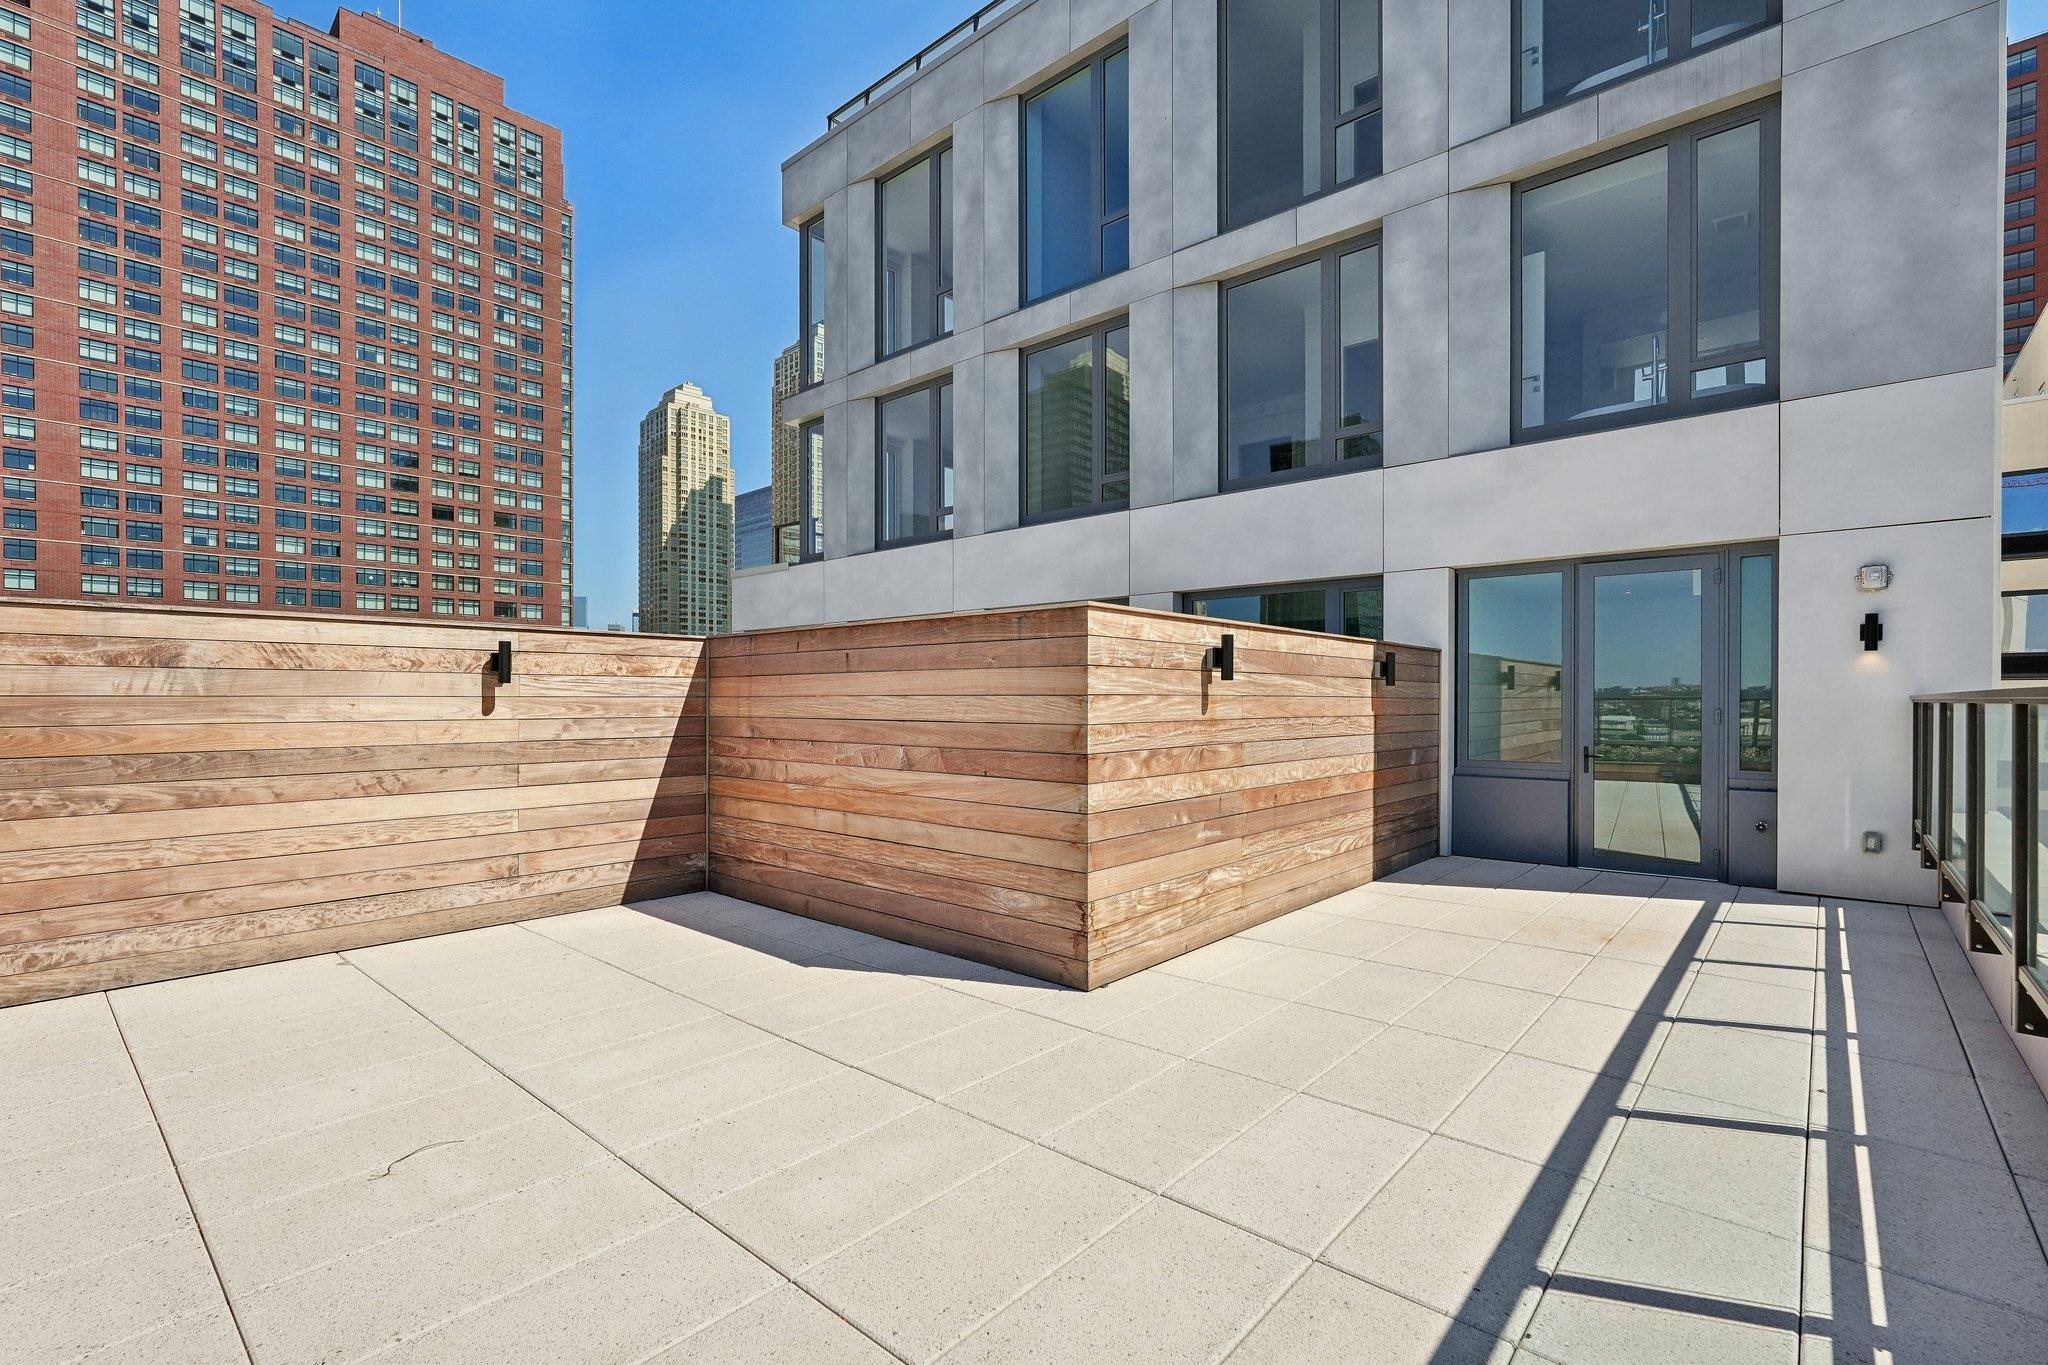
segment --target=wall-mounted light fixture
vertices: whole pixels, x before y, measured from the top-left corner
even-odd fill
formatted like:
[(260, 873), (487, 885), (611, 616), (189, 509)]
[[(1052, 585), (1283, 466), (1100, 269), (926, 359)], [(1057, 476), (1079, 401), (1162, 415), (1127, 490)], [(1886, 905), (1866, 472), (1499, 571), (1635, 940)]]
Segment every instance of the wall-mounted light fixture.
[(508, 685), (512, 679), (512, 664), (513, 648), (511, 640), (500, 640), (493, 657), (493, 665), (499, 685)]
[(1884, 629), (1879, 614), (1875, 611), (1866, 613), (1858, 632), (1858, 636), (1866, 652), (1876, 652), (1884, 636)]
[[(1377, 657), (1374, 664), (1374, 676), (1388, 687), (1396, 686), (1396, 654), (1390, 651)], [(1508, 686), (1513, 687), (1511, 678)]]
[[(1872, 562), (1858, 567), (1855, 579), (1858, 590), (1866, 595), (1887, 591), (1892, 582), (1892, 570), (1888, 564)], [(1884, 636), (1884, 630), (1879, 614), (1872, 610), (1866, 613), (1857, 633), (1865, 652), (1876, 652)]]
[(1209, 665), (1214, 668), (1220, 680), (1229, 681), (1234, 680), (1235, 650), (1235, 638), (1233, 633), (1226, 633), (1221, 636), (1219, 644), (1210, 650)]

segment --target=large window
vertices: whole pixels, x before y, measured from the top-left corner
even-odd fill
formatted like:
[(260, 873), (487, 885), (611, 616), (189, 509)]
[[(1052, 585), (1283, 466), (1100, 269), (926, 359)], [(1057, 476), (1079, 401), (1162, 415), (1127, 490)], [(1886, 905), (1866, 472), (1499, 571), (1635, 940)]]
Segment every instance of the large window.
[(1379, 579), (1368, 579), (1246, 588), (1183, 594), (1182, 609), (1190, 613), (1228, 620), (1376, 639), (1382, 638), (1384, 626), (1382, 588)]
[(823, 494), (824, 474), (824, 427), (822, 421), (814, 421), (799, 428), (798, 436), (798, 513), (796, 554), (801, 561), (812, 561), (822, 558), (824, 550)]
[(944, 147), (880, 183), (878, 211), (878, 318), (880, 355), (887, 356), (951, 332), (953, 326), (951, 188), (951, 149)]
[(800, 343), (802, 350), (799, 366), (800, 386), (807, 387), (822, 382), (824, 375), (824, 352), (827, 309), (827, 261), (824, 217), (819, 214), (800, 229)]
[(1620, 425), (1770, 398), (1776, 389), (1777, 128), (1775, 107), (1742, 112), (1523, 189), (1517, 200), (1517, 434), (1525, 436)]
[(1023, 361), (1023, 515), (1027, 520), (1128, 503), (1130, 434), (1129, 327), (1120, 321), (1025, 354)]
[(2008, 473), (2003, 476), (2001, 528), (2005, 555), (2048, 555), (2048, 468)]
[(1226, 287), (1223, 304), (1223, 449), (1221, 479), (1226, 487), (1291, 475), (1378, 466), (1382, 459), (1381, 274), (1378, 244), (1337, 248), (1313, 259)]
[(1474, 576), (1465, 581), (1463, 612), (1463, 760), (1470, 763), (1560, 765), (1564, 755), (1565, 574), (1554, 570)]
[(878, 542), (886, 546), (950, 535), (953, 527), (952, 387), (949, 380), (887, 398), (878, 405)]
[(1223, 130), (1222, 215), (1227, 228), (1264, 218), (1324, 192), (1382, 173), (1380, 0), (1224, 0), (1222, 40)]
[(1731, 39), (1777, 20), (1778, 0), (1517, 0), (1517, 110), (1524, 114), (1583, 95), (1644, 70)]
[(2006, 656), (2032, 654), (2048, 655), (2048, 592), (2011, 592), (2001, 596), (2001, 652)]
[(1024, 301), (1034, 301), (1129, 267), (1128, 52), (1117, 48), (1023, 101), (1023, 135)]

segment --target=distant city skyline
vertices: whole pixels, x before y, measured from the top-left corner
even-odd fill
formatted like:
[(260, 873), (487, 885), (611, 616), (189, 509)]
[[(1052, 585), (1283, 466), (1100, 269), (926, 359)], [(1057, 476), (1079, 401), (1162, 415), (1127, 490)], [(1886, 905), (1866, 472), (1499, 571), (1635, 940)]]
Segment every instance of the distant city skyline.
[[(569, 196), (577, 211), (576, 584), (594, 622), (628, 621), (637, 603), (637, 430), (650, 401), (685, 376), (702, 385), (732, 417), (736, 484), (745, 489), (769, 483), (769, 389), (774, 357), (796, 339), (796, 235), (780, 224), (779, 163), (824, 132), (825, 114), (969, 14), (980, 0), (892, 0), (886, 5), (844, 6), (824, 0), (782, 0), (735, 6), (696, 0), (657, 6), (590, 0), (572, 7), (538, 0), (405, 0), (405, 26), (453, 56), (503, 76), (513, 105), (562, 129)], [(338, 7), (332, 0), (275, 0), (274, 10), (325, 29)], [(396, 18), (395, 4), (356, 0), (350, 6)]]

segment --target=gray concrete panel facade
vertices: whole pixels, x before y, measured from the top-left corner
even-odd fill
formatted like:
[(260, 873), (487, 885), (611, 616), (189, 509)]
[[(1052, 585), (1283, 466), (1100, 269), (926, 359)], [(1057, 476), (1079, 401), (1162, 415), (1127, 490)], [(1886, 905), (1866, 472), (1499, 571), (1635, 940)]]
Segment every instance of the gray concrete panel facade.
[[(1384, 25), (1385, 175), (1219, 232), (1221, 0), (1028, 0), (876, 106), (806, 148), (784, 166), (784, 218), (792, 227), (823, 210), (831, 255), (826, 380), (784, 403), (786, 421), (826, 418), (826, 559), (738, 578), (734, 613), (741, 628), (1103, 596), (1168, 607), (1189, 591), (1380, 576), (1389, 638), (1455, 649), (1459, 574), (1478, 568), (1762, 544), (1778, 550), (1780, 884), (1788, 890), (1929, 902), (1935, 885), (1907, 848), (1904, 698), (1912, 692), (1987, 685), (1994, 675), (1996, 402), (2003, 5), (1953, 0), (1784, 0), (1782, 22), (1525, 117), (1513, 114), (1514, 38), (1501, 0), (1386, 0)], [(1515, 441), (1515, 201), (1519, 185), (1752, 103), (1779, 110), (1775, 398), (1770, 402), (1537, 441)], [(1220, 493), (1223, 288), (1253, 272), (1372, 236), (1382, 242), (1385, 467)], [(1020, 97), (1118, 43), (1130, 51), (1131, 269), (1020, 307)], [(1036, 347), (1111, 319), (1129, 319), (1132, 406), (1130, 505), (1038, 525), (1021, 525), (1022, 357)], [(954, 148), (956, 332), (878, 364), (874, 361), (875, 179), (946, 138)], [(956, 530), (952, 541), (874, 552), (875, 403), (890, 393), (950, 373), (955, 389)], [(1888, 561), (1897, 585), (1878, 600), (1855, 593), (1855, 568)], [(1866, 657), (1853, 631), (1873, 607), (1888, 625), (1883, 650)], [(1447, 779), (1442, 797), (1452, 846), (1460, 817)], [(1886, 854), (1861, 851), (1867, 829), (1890, 833)]]

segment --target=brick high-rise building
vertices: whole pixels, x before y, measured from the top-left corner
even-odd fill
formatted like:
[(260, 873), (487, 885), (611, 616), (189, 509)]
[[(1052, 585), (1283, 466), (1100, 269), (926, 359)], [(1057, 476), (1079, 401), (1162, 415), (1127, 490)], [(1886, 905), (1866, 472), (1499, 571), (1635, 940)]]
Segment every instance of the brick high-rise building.
[(711, 399), (696, 385), (687, 383), (671, 388), (641, 422), (639, 444), (639, 587), (640, 629), (654, 633), (705, 635), (727, 633), (731, 628), (731, 590), (735, 549), (735, 516), (729, 418), (717, 412)]
[(2009, 371), (2048, 301), (2048, 275), (2037, 266), (2044, 220), (2041, 210), (2044, 162), (2039, 125), (2039, 76), (2048, 54), (2048, 34), (2041, 34), (2008, 45), (2007, 91), (2004, 265), (2003, 344), (2005, 368)]
[(558, 132), (506, 107), (503, 81), (378, 18), (343, 11), (326, 33), (247, 3), (80, 0), (75, 9), (5, 0), (0, 9), (0, 344), (4, 354), (4, 569), (0, 597), (142, 600), (568, 623), (571, 615), (572, 229)]

